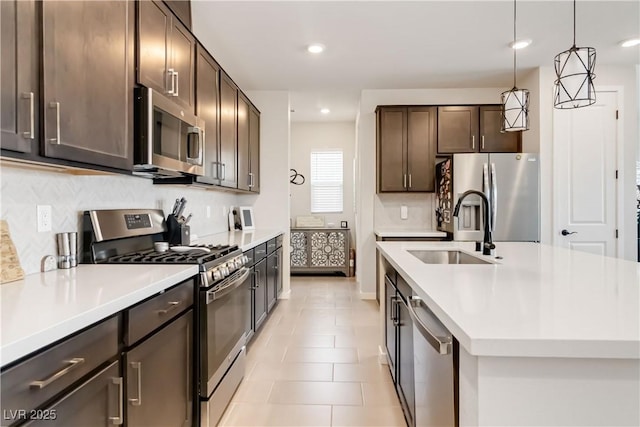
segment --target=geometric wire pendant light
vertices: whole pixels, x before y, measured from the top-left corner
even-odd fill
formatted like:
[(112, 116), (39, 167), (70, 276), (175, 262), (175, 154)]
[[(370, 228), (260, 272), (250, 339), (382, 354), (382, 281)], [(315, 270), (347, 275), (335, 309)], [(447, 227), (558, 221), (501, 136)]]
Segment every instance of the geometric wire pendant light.
[[(501, 94), (502, 116), (501, 132), (524, 131), (529, 130), (529, 91), (525, 89), (519, 89), (516, 85), (516, 53), (517, 49), (513, 48), (514, 77), (514, 84), (512, 89)], [(516, 41), (516, 0), (514, 0), (514, 45)]]
[(596, 102), (596, 94), (593, 81), (596, 77), (594, 73), (596, 58), (596, 52), (595, 48), (589, 47), (576, 47), (575, 41), (576, 27), (576, 0), (574, 0), (573, 9), (574, 26), (573, 31), (573, 45), (569, 50), (562, 52), (555, 57), (554, 62), (555, 70), (557, 78), (555, 82), (554, 93), (554, 107), (560, 109), (566, 109), (584, 107), (592, 104)]

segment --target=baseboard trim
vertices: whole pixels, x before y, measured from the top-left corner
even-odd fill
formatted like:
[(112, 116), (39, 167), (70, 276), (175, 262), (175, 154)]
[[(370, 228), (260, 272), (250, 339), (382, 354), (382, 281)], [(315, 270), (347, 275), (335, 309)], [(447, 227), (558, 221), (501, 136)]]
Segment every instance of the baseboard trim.
[(363, 300), (375, 300), (376, 298), (376, 293), (374, 292), (360, 292), (359, 297)]
[(378, 360), (379, 364), (384, 365), (388, 365), (387, 355), (385, 350), (383, 346), (379, 345), (378, 348)]
[(285, 292), (283, 291), (278, 298), (279, 299), (290, 299), (291, 295), (291, 289), (289, 289), (289, 290)]

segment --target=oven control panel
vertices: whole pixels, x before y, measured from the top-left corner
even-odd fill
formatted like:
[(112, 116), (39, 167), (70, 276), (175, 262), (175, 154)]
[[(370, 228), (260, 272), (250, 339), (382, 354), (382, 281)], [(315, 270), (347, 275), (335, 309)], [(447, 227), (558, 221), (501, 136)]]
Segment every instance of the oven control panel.
[(151, 228), (151, 220), (149, 214), (125, 214), (124, 216), (127, 229), (131, 230), (134, 229)]

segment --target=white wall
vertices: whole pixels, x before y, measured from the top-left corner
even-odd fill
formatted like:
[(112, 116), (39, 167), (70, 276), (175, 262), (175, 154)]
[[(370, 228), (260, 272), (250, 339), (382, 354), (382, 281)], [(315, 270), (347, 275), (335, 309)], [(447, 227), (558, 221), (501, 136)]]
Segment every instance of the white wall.
[[(375, 273), (375, 239), (374, 230), (380, 226), (391, 226), (404, 227), (397, 214), (397, 224), (393, 218), (397, 199), (392, 196), (391, 201), (376, 195), (376, 128), (375, 109), (377, 105), (422, 105), (495, 104), (500, 102), (500, 93), (509, 88), (471, 88), (467, 89), (418, 89), (396, 90), (362, 90), (357, 122), (357, 147), (356, 151), (358, 192), (357, 197), (357, 222), (356, 233), (358, 237), (356, 253), (357, 261), (356, 274), (361, 293), (366, 297), (375, 297), (376, 278)], [(433, 223), (432, 219), (427, 220), (426, 214), (433, 212), (432, 196), (425, 195), (424, 200), (414, 200), (408, 196), (407, 203), (414, 203), (415, 212), (424, 212), (424, 223)]]
[[(176, 198), (184, 196), (187, 200), (185, 214), (194, 213), (190, 223), (192, 235), (202, 236), (227, 231), (227, 216), (222, 214), (231, 206), (237, 204), (237, 196), (231, 193), (190, 188), (183, 186), (152, 185), (152, 180), (124, 175), (97, 175), (79, 176), (47, 170), (3, 165), (0, 175), (1, 183), (1, 217), (8, 222), (12, 239), (17, 249), (22, 267), (26, 274), (39, 273), (42, 256), (56, 254), (55, 233), (74, 231), (80, 232), (82, 227), (81, 217), (84, 210), (128, 208), (160, 208), (168, 215)], [(36, 205), (52, 205), (52, 232), (38, 233), (36, 227)], [(206, 217), (206, 207), (210, 207), (211, 217)]]
[[(609, 66), (597, 66), (594, 83), (597, 91), (599, 87), (606, 88), (621, 87), (623, 104), (619, 106), (623, 126), (622, 130), (623, 146), (622, 152), (618, 154), (618, 168), (623, 171), (619, 179), (622, 186), (622, 192), (619, 196), (618, 208), (622, 213), (622, 222), (617, 225), (621, 230), (620, 237), (623, 241), (623, 248), (620, 257), (631, 260), (637, 260), (636, 177), (636, 168), (635, 161), (639, 151), (638, 105), (639, 101), (638, 96), (639, 86), (636, 66), (619, 67)], [(539, 139), (541, 159), (541, 242), (552, 244), (553, 240), (553, 233), (557, 231), (553, 223), (553, 159), (552, 155), (554, 142), (552, 137), (553, 129), (553, 85), (556, 75), (551, 67), (542, 67), (538, 70), (539, 80), (537, 91), (541, 99), (537, 113), (540, 119), (539, 128), (540, 135)]]
[[(294, 226), (296, 217), (303, 215), (317, 215), (324, 216), (326, 224), (333, 223), (335, 227), (340, 227), (340, 221), (348, 221), (351, 233), (351, 241), (353, 246), (355, 234), (353, 164), (355, 145), (355, 122), (293, 122), (291, 126), (291, 168), (296, 169), (298, 173), (304, 175), (306, 180), (304, 185), (290, 185), (291, 205), (290, 213)], [(341, 150), (343, 154), (343, 212), (330, 214), (312, 214), (310, 208), (310, 156), (312, 151), (329, 151), (331, 150)]]
[(238, 203), (243, 206), (253, 206), (256, 226), (263, 229), (277, 229), (285, 232), (283, 247), (284, 260), (283, 265), (283, 297), (287, 297), (290, 292), (289, 271), (290, 267), (289, 258), (289, 211), (290, 207), (289, 192), (289, 160), (290, 138), (290, 108), (289, 95), (287, 91), (249, 91), (245, 93), (261, 112), (260, 121), (260, 195), (242, 195), (238, 197)]

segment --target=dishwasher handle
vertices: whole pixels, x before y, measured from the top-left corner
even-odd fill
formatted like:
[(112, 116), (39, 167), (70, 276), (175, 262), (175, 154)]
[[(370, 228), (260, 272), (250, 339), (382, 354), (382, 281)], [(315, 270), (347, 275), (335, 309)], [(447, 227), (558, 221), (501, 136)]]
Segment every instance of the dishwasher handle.
[[(431, 346), (441, 355), (446, 355), (451, 353), (452, 345), (452, 337), (449, 335), (441, 336), (430, 328), (417, 314), (415, 310), (416, 307), (425, 306), (421, 298), (414, 296), (407, 296), (407, 303), (401, 300), (400, 300), (407, 308), (414, 325)], [(429, 311), (426, 314), (436, 322), (440, 323), (438, 319)]]

